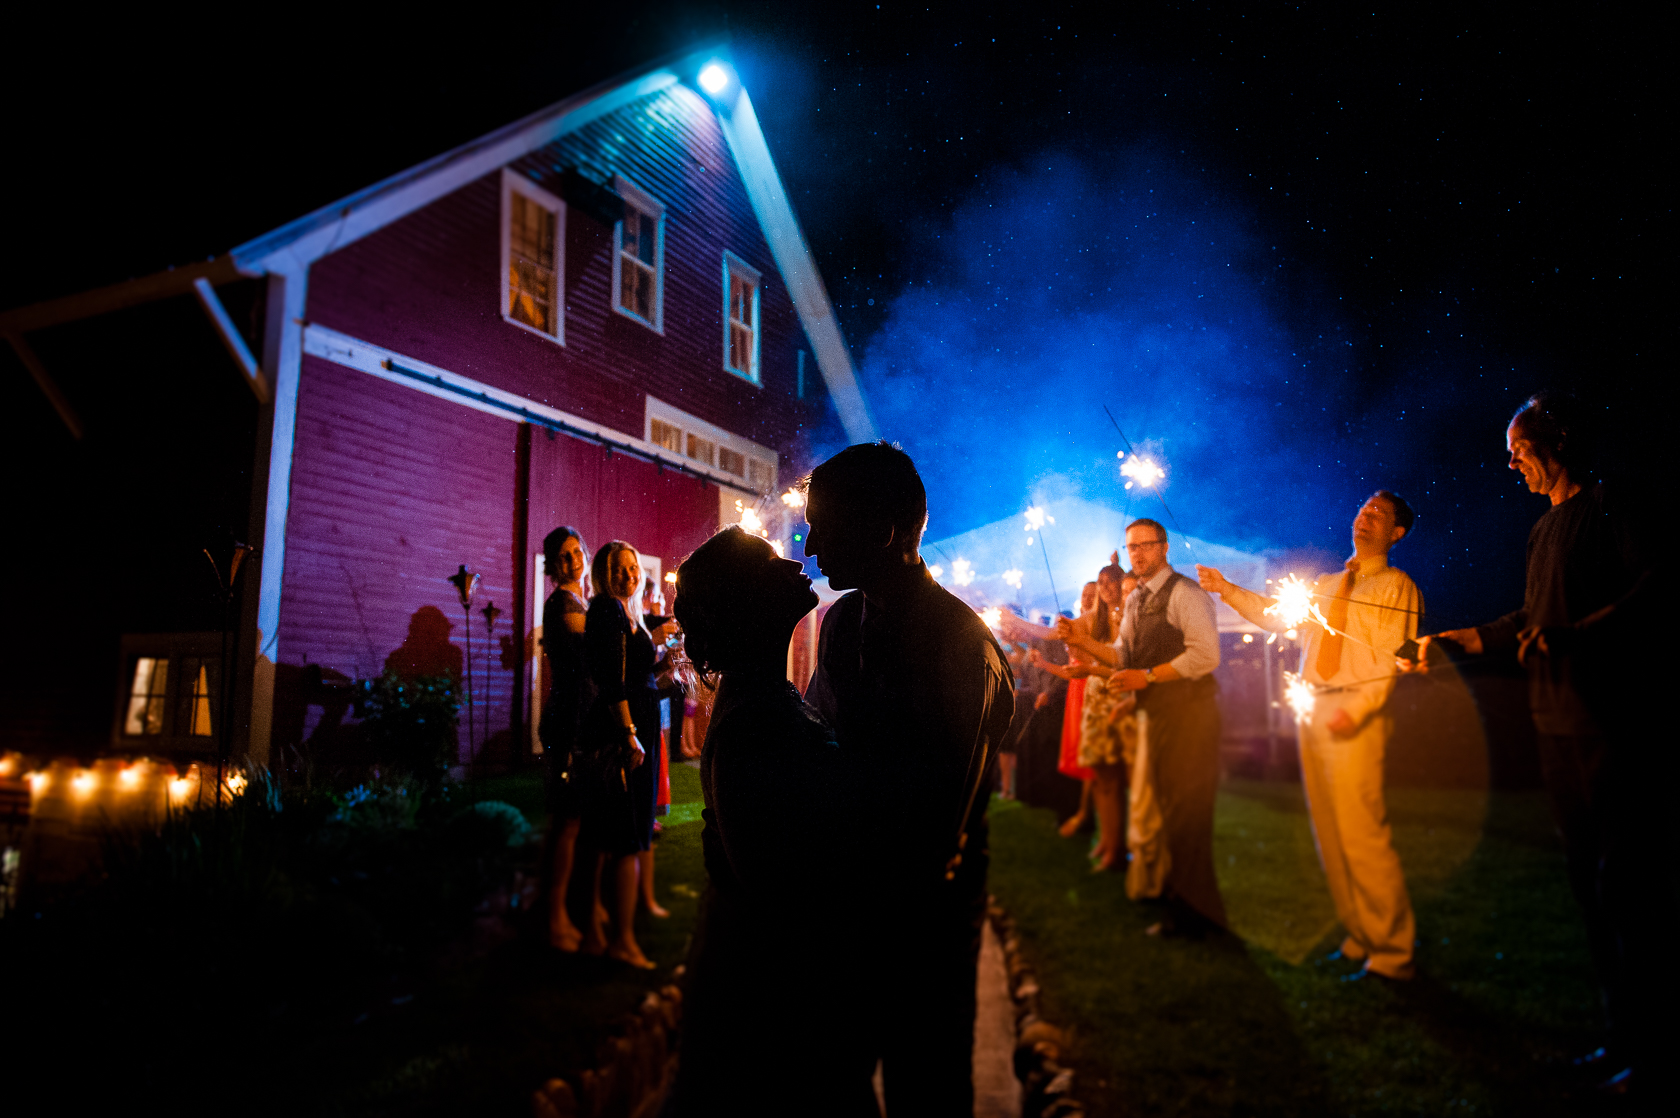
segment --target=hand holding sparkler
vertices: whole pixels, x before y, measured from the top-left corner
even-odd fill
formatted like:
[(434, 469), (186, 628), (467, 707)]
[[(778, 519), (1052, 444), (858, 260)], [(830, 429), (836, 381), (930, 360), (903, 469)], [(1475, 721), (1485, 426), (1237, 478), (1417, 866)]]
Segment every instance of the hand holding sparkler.
[(1458, 644), (1470, 655), (1480, 655), (1483, 651), (1483, 643), (1478, 630), (1473, 628), (1446, 631), (1417, 638), (1417, 659), (1413, 660), (1403, 657), (1397, 657), (1398, 668), (1403, 673), (1428, 674), (1431, 647), (1434, 641), (1443, 639)]

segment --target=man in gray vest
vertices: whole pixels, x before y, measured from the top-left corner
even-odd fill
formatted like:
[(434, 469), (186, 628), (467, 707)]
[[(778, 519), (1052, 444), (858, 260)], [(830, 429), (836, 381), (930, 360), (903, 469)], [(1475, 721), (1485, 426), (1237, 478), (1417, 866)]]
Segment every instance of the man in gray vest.
[(1166, 531), (1157, 521), (1139, 518), (1126, 528), (1126, 550), (1140, 585), (1126, 600), (1119, 636), (1119, 670), (1108, 681), (1111, 689), (1138, 693), (1139, 736), (1146, 742), (1150, 775), (1162, 813), (1169, 862), (1165, 878), (1166, 917), (1148, 929), (1149, 935), (1198, 937), (1225, 928), (1226, 917), (1215, 874), (1212, 849), (1213, 819), (1219, 772), (1220, 718), (1213, 675), (1221, 659), (1213, 600), (1197, 583), (1168, 566)]

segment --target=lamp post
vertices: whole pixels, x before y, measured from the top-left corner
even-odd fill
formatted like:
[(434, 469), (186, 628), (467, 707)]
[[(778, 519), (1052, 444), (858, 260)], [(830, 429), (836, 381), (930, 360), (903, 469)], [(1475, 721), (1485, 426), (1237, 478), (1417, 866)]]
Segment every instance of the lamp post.
[(231, 681), (230, 661), (230, 635), (234, 626), (233, 606), (236, 581), (247, 557), (255, 550), (251, 546), (235, 540), (226, 576), (208, 549), (202, 549), (217, 579), (217, 601), (220, 608), (220, 643), (217, 716), (218, 761), (215, 791), (215, 802), (219, 807), (231, 744), (228, 713)]
[(464, 563), (458, 566), (458, 571), (447, 579), (456, 589), (464, 614), (466, 625), (466, 656), (465, 661), (469, 741), (468, 745), (469, 763), (474, 747), (473, 718), (472, 655), (471, 650), (471, 601), (480, 581), (480, 575), (469, 571)]

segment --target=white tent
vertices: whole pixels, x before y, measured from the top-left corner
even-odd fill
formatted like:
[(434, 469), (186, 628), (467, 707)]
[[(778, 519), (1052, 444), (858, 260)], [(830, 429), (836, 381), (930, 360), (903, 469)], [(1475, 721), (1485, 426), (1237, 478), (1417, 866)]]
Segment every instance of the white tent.
[[(1076, 610), (1079, 592), (1123, 545), (1124, 523), (1146, 512), (1127, 516), (1106, 505), (1074, 496), (1045, 503), (1043, 529), (1030, 531), (1024, 513), (936, 541), (923, 541), (922, 554), (943, 585), (978, 607), (1012, 602), (1026, 611)], [(1268, 574), (1265, 557), (1169, 530), (1169, 561), (1179, 572), (1194, 578), (1196, 562), (1219, 568), (1231, 581), (1263, 592)], [(1222, 632), (1259, 632), (1216, 598), (1219, 627)], [(1046, 555), (1054, 578), (1054, 596), (1046, 568)]]

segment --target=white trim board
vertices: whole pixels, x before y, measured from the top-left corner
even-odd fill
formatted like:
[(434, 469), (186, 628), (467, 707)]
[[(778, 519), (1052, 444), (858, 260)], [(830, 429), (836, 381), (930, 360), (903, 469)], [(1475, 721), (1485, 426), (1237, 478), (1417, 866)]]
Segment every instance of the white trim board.
[(848, 438), (854, 443), (871, 442), (878, 437), (826, 290), (772, 159), (745, 88), (741, 86), (732, 106), (714, 101), (723, 134), (734, 157), (755, 214), (814, 351), (818, 365)]
[[(304, 328), (303, 353), (460, 405), (516, 423), (523, 421), (513, 408), (573, 429), (582, 437), (594, 437), (620, 445), (640, 457), (701, 476), (717, 485), (757, 498), (759, 494), (745, 486), (745, 480), (674, 454), (638, 435), (631, 435), (430, 364), (316, 324)], [(429, 383), (388, 367), (393, 364), (413, 371), (440, 383)]]

